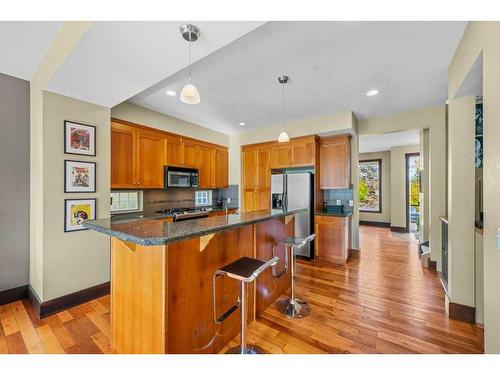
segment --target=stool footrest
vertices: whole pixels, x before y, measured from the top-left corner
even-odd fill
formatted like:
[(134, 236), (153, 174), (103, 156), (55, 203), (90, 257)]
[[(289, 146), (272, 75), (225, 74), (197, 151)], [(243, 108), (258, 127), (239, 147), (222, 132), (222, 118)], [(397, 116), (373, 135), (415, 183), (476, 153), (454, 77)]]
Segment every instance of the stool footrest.
[(216, 323), (219, 324), (220, 324), (225, 320), (235, 311), (239, 308), (240, 304), (240, 300), (238, 298), (238, 301), (225, 312), (219, 317), (216, 319)]

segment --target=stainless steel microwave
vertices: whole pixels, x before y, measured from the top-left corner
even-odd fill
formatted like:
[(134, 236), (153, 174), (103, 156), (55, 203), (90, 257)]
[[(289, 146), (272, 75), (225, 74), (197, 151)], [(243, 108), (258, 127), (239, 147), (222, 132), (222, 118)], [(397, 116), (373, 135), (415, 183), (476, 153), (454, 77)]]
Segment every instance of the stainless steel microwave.
[(198, 188), (198, 169), (184, 168), (181, 167), (165, 166), (164, 171), (165, 178), (164, 179), (166, 188), (174, 187), (179, 188)]

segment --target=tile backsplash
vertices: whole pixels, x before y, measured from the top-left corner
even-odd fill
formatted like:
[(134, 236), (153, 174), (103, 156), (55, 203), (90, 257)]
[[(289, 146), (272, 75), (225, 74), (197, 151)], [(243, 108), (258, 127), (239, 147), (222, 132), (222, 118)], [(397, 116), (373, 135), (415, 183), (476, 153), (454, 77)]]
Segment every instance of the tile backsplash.
[[(169, 189), (161, 189), (143, 190), (143, 213), (153, 213), (156, 211), (168, 208), (193, 207), (195, 206), (195, 201), (194, 197), (195, 193), (194, 189), (171, 188)], [(225, 205), (229, 208), (239, 208), (239, 201), (238, 197), (239, 185), (229, 185), (229, 187), (225, 189), (212, 189), (212, 205), (217, 206), (217, 198), (221, 197), (226, 199)], [(231, 202), (227, 204), (227, 198), (231, 198)]]
[(353, 199), (353, 189), (328, 189), (324, 191), (324, 202), (332, 205), (336, 204), (336, 200), (340, 200), (344, 207), (344, 211), (352, 211), (352, 207), (349, 206), (349, 201)]

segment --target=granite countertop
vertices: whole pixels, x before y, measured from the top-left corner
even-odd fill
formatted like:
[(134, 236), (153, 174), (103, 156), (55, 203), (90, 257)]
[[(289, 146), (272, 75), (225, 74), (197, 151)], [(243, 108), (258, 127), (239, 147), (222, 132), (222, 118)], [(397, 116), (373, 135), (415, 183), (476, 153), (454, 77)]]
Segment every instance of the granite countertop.
[(342, 212), (343, 213), (338, 213), (323, 211), (318, 211), (314, 213), (316, 214), (315, 215), (323, 216), (327, 216), (344, 217), (348, 217), (352, 215), (352, 211)]
[(266, 210), (217, 216), (169, 223), (152, 218), (126, 219), (121, 220), (113, 219), (101, 219), (83, 222), (83, 226), (101, 233), (127, 241), (139, 244), (145, 246), (153, 246), (166, 244), (177, 241), (188, 239), (256, 223), (262, 221), (277, 218), (302, 212), (307, 210), (307, 208), (286, 211), (280, 210)]

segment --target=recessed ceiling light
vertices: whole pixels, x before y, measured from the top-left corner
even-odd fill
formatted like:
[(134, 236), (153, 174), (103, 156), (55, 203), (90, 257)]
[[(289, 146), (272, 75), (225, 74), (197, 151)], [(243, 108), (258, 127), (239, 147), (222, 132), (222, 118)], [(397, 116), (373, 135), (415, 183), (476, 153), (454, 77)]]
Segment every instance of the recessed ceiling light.
[(378, 95), (379, 91), (375, 89), (371, 90), (370, 90), (365, 94), (368, 96), (374, 96)]
[(240, 127), (241, 126), (245, 126), (247, 124), (244, 122), (239, 122)]
[(166, 93), (168, 96), (172, 96), (172, 97), (177, 95), (176, 91), (171, 90), (167, 90)]

